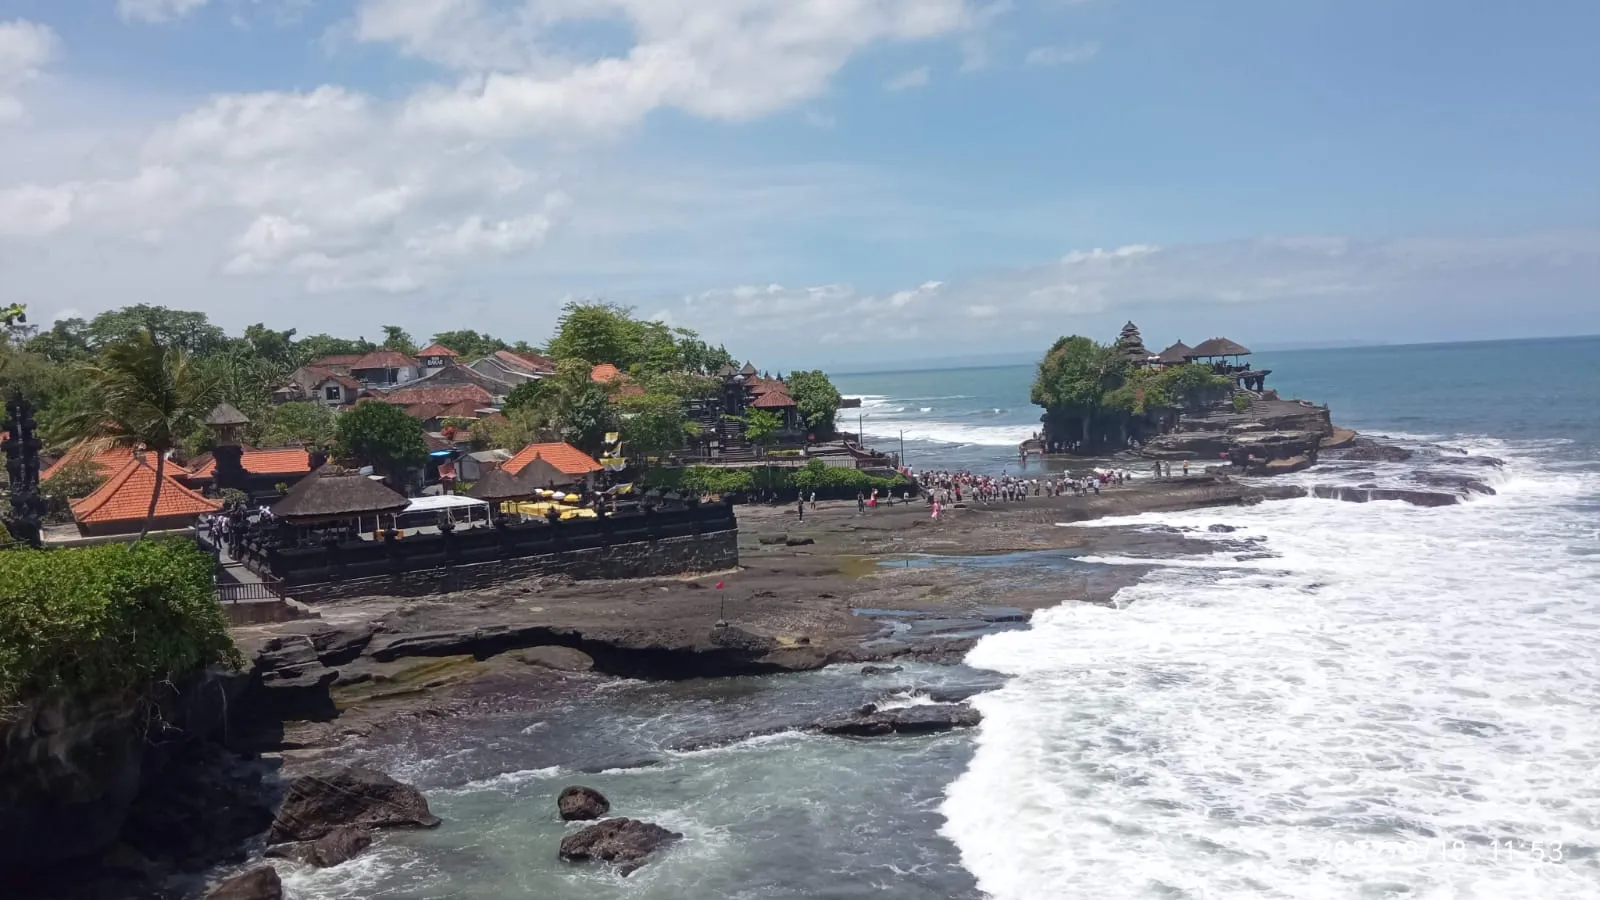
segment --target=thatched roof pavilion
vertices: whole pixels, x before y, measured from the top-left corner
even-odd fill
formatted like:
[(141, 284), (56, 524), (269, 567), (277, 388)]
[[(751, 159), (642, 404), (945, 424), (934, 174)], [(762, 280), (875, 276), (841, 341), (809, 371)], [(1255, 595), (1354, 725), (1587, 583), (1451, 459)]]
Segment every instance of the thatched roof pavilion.
[(306, 524), (322, 521), (349, 519), (403, 511), (409, 504), (409, 499), (373, 479), (325, 465), (295, 485), (271, 510), (275, 517), (294, 524)]
[(1201, 343), (1190, 352), (1190, 356), (1194, 358), (1209, 358), (1232, 357), (1251, 355), (1251, 351), (1242, 345), (1229, 339), (1220, 337), (1215, 337)]
[(239, 426), (251, 424), (251, 420), (241, 411), (236, 407), (225, 400), (215, 407), (205, 420), (204, 424), (213, 427)]
[(1165, 365), (1180, 365), (1186, 363), (1194, 353), (1194, 349), (1179, 340), (1161, 352), (1158, 356), (1160, 362)]
[(496, 467), (480, 478), (466, 494), (469, 497), (487, 502), (493, 505), (501, 502), (525, 499), (531, 497), (536, 489), (533, 485), (526, 483), (501, 467)]

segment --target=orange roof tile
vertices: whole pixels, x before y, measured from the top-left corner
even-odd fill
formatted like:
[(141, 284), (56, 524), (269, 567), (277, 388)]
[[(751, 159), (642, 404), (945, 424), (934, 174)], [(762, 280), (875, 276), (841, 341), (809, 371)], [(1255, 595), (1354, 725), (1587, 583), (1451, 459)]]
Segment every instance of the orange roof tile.
[(504, 470), (514, 475), (518, 474), (536, 458), (541, 458), (562, 473), (569, 475), (582, 475), (603, 470), (602, 466), (580, 450), (567, 443), (558, 442), (530, 444), (501, 466)]
[(784, 408), (797, 406), (795, 402), (784, 390), (774, 389), (759, 395), (750, 405), (755, 408)]
[(609, 383), (623, 377), (623, 373), (615, 365), (608, 363), (602, 363), (593, 367), (591, 371), (591, 380), (600, 383)]
[(416, 353), (416, 357), (441, 357), (456, 358), (461, 355), (438, 343), (434, 343)]
[[(148, 515), (151, 498), (155, 492), (156, 474), (152, 464), (141, 454), (130, 459), (98, 489), (85, 498), (71, 501), (71, 508), (75, 519), (81, 524), (102, 524), (114, 522), (142, 520)], [(220, 510), (221, 502), (208, 499), (177, 482), (169, 471), (163, 473), (163, 481), (155, 514), (156, 518), (195, 517)]]
[(381, 348), (361, 357), (349, 365), (352, 371), (376, 369), (403, 368), (415, 365), (415, 360), (411, 357), (394, 350), (386, 348)]
[(476, 384), (455, 384), (434, 386), (418, 384), (381, 393), (377, 399), (390, 404), (408, 406), (419, 404), (436, 404), (447, 406), (465, 401), (486, 406), (493, 400), (493, 394)]
[[(280, 475), (303, 474), (311, 471), (308, 452), (303, 448), (278, 448), (263, 450), (247, 450), (242, 455), (241, 464), (248, 473), (260, 475)], [(209, 458), (190, 472), (190, 477), (199, 479), (214, 477), (216, 463), (214, 458)]]
[(499, 360), (510, 365), (532, 372), (555, 372), (555, 363), (547, 358), (537, 354), (525, 353), (509, 350), (498, 350), (493, 355)]
[(40, 473), (40, 483), (47, 481), (65, 467), (87, 458), (98, 473), (103, 476), (109, 476), (129, 461), (134, 451), (128, 447), (117, 446), (104, 448), (91, 453), (88, 441), (75, 445), (48, 467)]

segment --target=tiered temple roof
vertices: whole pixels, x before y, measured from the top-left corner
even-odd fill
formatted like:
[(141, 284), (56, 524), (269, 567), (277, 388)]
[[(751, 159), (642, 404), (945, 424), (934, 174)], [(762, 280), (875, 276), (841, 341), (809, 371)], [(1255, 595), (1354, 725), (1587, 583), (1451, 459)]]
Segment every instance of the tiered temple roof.
[[(154, 466), (143, 453), (134, 454), (99, 488), (87, 496), (71, 502), (72, 515), (81, 526), (105, 527), (125, 523), (138, 523), (149, 517), (151, 502), (157, 482)], [(186, 520), (190, 523), (199, 516), (218, 511), (221, 507), (220, 501), (210, 500), (181, 484), (168, 472), (163, 472), (161, 486), (154, 517), (158, 520)]]
[(1251, 355), (1251, 351), (1242, 345), (1229, 339), (1221, 337), (1215, 337), (1201, 343), (1189, 353), (1192, 358), (1226, 357)]

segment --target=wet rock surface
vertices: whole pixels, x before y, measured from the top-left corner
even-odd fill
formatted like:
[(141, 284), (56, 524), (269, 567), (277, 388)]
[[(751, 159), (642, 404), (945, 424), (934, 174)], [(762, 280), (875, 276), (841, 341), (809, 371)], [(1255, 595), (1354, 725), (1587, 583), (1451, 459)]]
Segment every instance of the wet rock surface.
[(560, 818), (565, 821), (581, 821), (599, 819), (610, 811), (611, 805), (608, 799), (598, 791), (585, 786), (569, 786), (558, 795), (557, 805)]
[(337, 866), (353, 858), (372, 844), (373, 838), (371, 831), (357, 825), (344, 825), (336, 828), (314, 841), (310, 846), (309, 859), (313, 865), (323, 868)]
[(982, 717), (974, 708), (964, 703), (934, 703), (885, 710), (871, 704), (859, 710), (854, 714), (823, 719), (812, 727), (821, 733), (841, 736), (866, 737), (896, 734), (925, 734), (977, 726)]
[(414, 788), (375, 770), (351, 766), (325, 766), (292, 779), (268, 834), (269, 843), (317, 840), (343, 826), (359, 826), (365, 828), (412, 827), (431, 828), (441, 821), (431, 814), (425, 797)]
[(285, 895), (281, 880), (276, 870), (269, 865), (263, 865), (227, 879), (219, 883), (205, 895), (205, 900), (284, 900)]
[(627, 818), (616, 818), (595, 824), (564, 838), (560, 844), (559, 853), (561, 859), (575, 862), (590, 861), (602, 861), (614, 864), (622, 876), (630, 874), (648, 862), (655, 853), (683, 838), (682, 834), (670, 831), (655, 824)]

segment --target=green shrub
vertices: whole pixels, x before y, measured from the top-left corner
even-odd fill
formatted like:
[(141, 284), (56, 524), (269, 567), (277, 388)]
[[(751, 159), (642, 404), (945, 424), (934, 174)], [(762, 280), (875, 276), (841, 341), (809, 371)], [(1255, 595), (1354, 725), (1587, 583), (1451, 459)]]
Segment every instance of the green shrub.
[(212, 663), (242, 664), (213, 591), (212, 559), (189, 542), (174, 540), (43, 551), (19, 550), (0, 552), (0, 705), (54, 698), (88, 699), (137, 693), (152, 682), (172, 678)]
[(856, 492), (900, 490), (910, 483), (902, 476), (884, 477), (874, 476), (853, 468), (825, 466), (820, 460), (813, 460), (801, 469), (770, 466), (735, 468), (697, 466), (678, 469), (652, 469), (644, 478), (646, 486), (695, 493), (732, 494), (747, 493), (758, 489), (786, 493), (797, 491), (808, 494), (813, 491), (831, 497), (852, 495)]
[(1235, 393), (1232, 399), (1232, 404), (1235, 411), (1241, 413), (1246, 412), (1250, 408), (1251, 400), (1247, 394), (1241, 393)]

